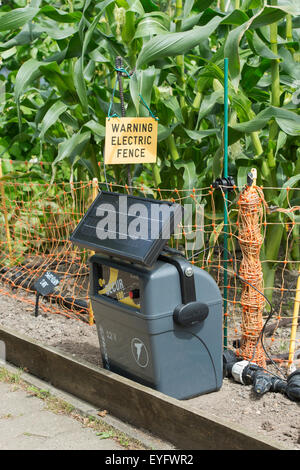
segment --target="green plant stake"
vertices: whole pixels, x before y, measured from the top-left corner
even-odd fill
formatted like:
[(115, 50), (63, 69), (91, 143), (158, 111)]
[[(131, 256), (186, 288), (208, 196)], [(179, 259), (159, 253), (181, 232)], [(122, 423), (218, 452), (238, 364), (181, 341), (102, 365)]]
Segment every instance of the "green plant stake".
[[(224, 349), (227, 349), (227, 304), (228, 288), (227, 290), (228, 278), (227, 272), (228, 264), (228, 210), (227, 191), (225, 188), (224, 195), (224, 302), (223, 306), (224, 310)], [(224, 166), (223, 170), (224, 174), (224, 178), (228, 178), (228, 58), (225, 58), (224, 61)]]

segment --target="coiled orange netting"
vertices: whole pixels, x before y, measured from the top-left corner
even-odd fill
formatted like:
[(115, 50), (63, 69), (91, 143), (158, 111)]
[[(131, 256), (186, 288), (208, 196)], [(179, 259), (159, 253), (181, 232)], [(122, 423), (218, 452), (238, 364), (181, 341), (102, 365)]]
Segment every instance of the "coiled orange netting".
[(255, 362), (262, 367), (266, 367), (266, 360), (265, 353), (259, 338), (260, 333), (263, 327), (263, 312), (265, 304), (265, 299), (260, 292), (263, 292), (263, 274), (260, 259), (260, 250), (263, 242), (263, 238), (261, 233), (263, 216), (263, 209), (261, 196), (256, 186), (252, 186), (246, 188), (241, 194), (238, 202), (239, 208), (239, 228), (238, 239), (242, 252), (243, 257), (241, 263), (239, 273), (240, 277), (244, 280), (241, 297), (242, 315), (242, 323), (241, 327), (242, 331), (241, 345), (237, 352), (242, 355), (244, 359)]

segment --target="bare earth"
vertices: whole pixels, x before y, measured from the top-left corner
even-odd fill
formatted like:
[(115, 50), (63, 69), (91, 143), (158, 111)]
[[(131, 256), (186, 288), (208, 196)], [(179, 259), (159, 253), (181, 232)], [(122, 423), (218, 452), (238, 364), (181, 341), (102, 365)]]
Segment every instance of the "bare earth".
[[(184, 402), (194, 408), (232, 423), (236, 423), (262, 438), (268, 438), (280, 444), (287, 449), (300, 450), (300, 404), (293, 402), (281, 394), (268, 393), (258, 400), (253, 394), (251, 386), (244, 386), (225, 378), (220, 391), (192, 399)], [(101, 360), (98, 339), (95, 327), (91, 327), (81, 321), (67, 318), (65, 316), (41, 313), (38, 318), (34, 317), (33, 312), (34, 308), (26, 303), (6, 295), (0, 295), (0, 325), (38, 340), (48, 346), (54, 347), (101, 367)]]

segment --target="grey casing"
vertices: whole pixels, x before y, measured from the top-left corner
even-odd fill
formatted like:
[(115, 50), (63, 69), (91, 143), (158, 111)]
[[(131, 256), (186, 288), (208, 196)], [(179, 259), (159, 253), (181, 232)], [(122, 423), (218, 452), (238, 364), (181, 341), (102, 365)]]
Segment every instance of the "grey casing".
[[(104, 368), (148, 386), (177, 399), (184, 399), (218, 390), (222, 384), (222, 341), (222, 299), (218, 286), (210, 275), (200, 268), (194, 267), (196, 300), (209, 305), (209, 315), (203, 322), (183, 327), (173, 321), (173, 311), (177, 305), (182, 304), (179, 274), (175, 266), (158, 260), (153, 267), (149, 268), (99, 255), (91, 257), (90, 282), (91, 290), (90, 294), (100, 345)], [(140, 311), (97, 293), (95, 286), (96, 264), (104, 265), (130, 272), (140, 277), (141, 303)]]

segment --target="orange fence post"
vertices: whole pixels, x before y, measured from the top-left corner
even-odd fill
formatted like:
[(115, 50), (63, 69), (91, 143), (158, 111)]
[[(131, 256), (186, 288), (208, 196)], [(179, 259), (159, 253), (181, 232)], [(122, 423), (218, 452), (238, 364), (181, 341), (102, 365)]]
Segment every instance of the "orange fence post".
[(9, 228), (8, 215), (6, 206), (6, 202), (4, 185), (1, 179), (3, 177), (2, 166), (2, 161), (0, 158), (0, 188), (2, 203), (3, 212), (4, 216), (5, 230), (7, 243), (9, 254), (10, 263), (12, 263), (12, 249), (10, 233)]
[(263, 274), (259, 254), (263, 239), (261, 234), (262, 216), (263, 212), (262, 207), (262, 200), (256, 186), (256, 169), (252, 169), (253, 181), (252, 185), (247, 187), (241, 194), (239, 200), (239, 233), (238, 238), (241, 248), (243, 256), (239, 273), (241, 278), (245, 280), (242, 290), (241, 300), (242, 310), (242, 337), (241, 346), (238, 351), (245, 360), (252, 361), (265, 368), (266, 366), (266, 360), (264, 351), (259, 341), (259, 336), (263, 326), (263, 319), (262, 315), (265, 303), (265, 298), (258, 292), (263, 292)]
[[(94, 178), (92, 182), (92, 197), (93, 201), (95, 200), (97, 196), (99, 191), (98, 180), (97, 178)], [(90, 326), (94, 325), (94, 316), (91, 303), (90, 301), (89, 308), (89, 324)], [(92, 250), (91, 252), (91, 256), (95, 254)]]

